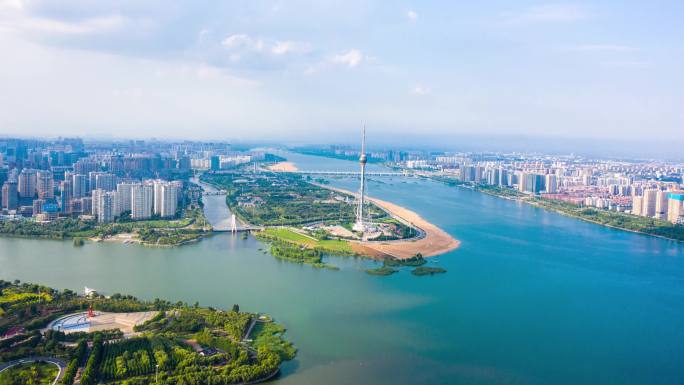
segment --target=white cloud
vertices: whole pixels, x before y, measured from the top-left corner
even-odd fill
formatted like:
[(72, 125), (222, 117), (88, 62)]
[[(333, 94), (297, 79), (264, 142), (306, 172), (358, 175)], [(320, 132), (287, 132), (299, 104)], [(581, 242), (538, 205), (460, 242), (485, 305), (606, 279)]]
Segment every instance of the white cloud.
[(287, 40), (282, 41), (278, 40), (274, 41), (269, 39), (255, 38), (245, 34), (233, 34), (223, 40), (222, 45), (227, 49), (231, 51), (230, 60), (234, 62), (238, 61), (244, 56), (251, 53), (268, 54), (279, 56), (289, 54), (302, 54), (310, 52), (312, 49), (310, 44), (306, 42), (293, 41)]
[(0, 0), (0, 10), (23, 10), (24, 8), (24, 1), (22, 0)]
[(432, 92), (432, 89), (422, 84), (417, 84), (413, 87), (412, 92), (413, 94), (421, 96), (426, 95)]
[(330, 62), (337, 64), (345, 65), (351, 68), (355, 67), (359, 65), (363, 59), (363, 55), (358, 49), (352, 49), (344, 53), (337, 54), (331, 57)]
[(119, 15), (113, 15), (100, 17), (96, 17), (72, 22), (68, 22), (59, 20), (27, 16), (22, 11), (10, 18), (0, 19), (0, 27), (19, 32), (53, 34), (85, 34), (102, 32), (116, 30), (124, 25), (127, 19)]
[(229, 49), (247, 48), (256, 49), (264, 44), (256, 40), (245, 34), (233, 34), (224, 39), (222, 43), (223, 46)]
[(584, 7), (574, 4), (547, 4), (531, 7), (522, 13), (511, 18), (509, 18), (509, 22), (514, 23), (554, 22), (571, 22), (585, 19), (589, 16)]
[(290, 53), (307, 53), (311, 51), (311, 45), (308, 43), (292, 41), (277, 41), (272, 45), (271, 52), (275, 55), (282, 55)]
[(414, 22), (417, 20), (418, 16), (418, 15), (415, 11), (411, 10), (410, 9), (407, 13), (407, 17), (408, 17), (410, 21)]

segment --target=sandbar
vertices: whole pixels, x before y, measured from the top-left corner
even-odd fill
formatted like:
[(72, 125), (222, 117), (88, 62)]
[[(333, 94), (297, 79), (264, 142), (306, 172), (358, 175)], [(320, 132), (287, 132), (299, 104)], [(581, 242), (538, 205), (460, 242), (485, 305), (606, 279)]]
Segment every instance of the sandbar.
[(294, 172), (298, 171), (298, 169), (294, 163), (285, 161), (286, 162), (279, 162), (269, 166), (268, 167), (269, 170), (279, 172)]

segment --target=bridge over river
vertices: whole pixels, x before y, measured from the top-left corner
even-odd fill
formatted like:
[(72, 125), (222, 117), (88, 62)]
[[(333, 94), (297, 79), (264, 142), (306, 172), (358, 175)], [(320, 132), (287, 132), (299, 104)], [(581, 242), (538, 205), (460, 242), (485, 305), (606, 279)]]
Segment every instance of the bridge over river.
[[(306, 175), (314, 175), (337, 176), (360, 176), (360, 171), (342, 171), (320, 170), (298, 170), (290, 173)], [(368, 177), (377, 176), (389, 177), (396, 176), (410, 176), (411, 174), (407, 172), (393, 172), (389, 171), (385, 172), (372, 172), (366, 171), (365, 175)]]

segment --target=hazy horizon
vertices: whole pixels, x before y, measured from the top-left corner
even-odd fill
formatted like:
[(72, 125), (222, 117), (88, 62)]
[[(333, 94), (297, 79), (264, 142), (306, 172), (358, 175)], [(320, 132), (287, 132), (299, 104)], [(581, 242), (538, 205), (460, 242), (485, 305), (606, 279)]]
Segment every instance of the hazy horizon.
[(376, 1), (254, 1), (248, 3), (161, 1), (84, 2), (77, 0), (0, 0), (0, 46), (4, 53), (0, 66), (0, 135), (110, 137), (299, 142), (352, 142), (364, 120), (375, 143), (435, 145), (458, 144), (461, 137), (515, 138), (513, 146), (523, 147), (530, 138), (568, 138), (586, 147), (594, 147), (592, 140), (626, 144), (620, 152), (677, 154), (684, 144), (681, 106), (684, 99), (682, 27), (683, 4), (673, 1), (650, 3), (613, 1), (597, 2), (491, 1), (475, 4), (444, 4), (434, 1), (390, 4)]
[[(639, 160), (650, 159), (670, 161), (684, 161), (684, 156), (679, 145), (662, 141), (633, 141), (616, 139), (598, 141), (593, 139), (583, 138), (546, 137), (519, 135), (486, 136), (468, 135), (433, 136), (403, 135), (399, 138), (385, 135), (381, 133), (367, 132), (369, 151), (390, 150), (419, 150), (439, 152), (464, 152), (537, 153), (551, 155), (577, 155), (605, 159), (626, 159)], [(130, 140), (138, 140), (168, 142), (199, 141), (212, 142), (222, 142), (238, 146), (267, 147), (296, 147), (341, 145), (359, 149), (358, 131), (349, 135), (319, 140), (300, 141), (294, 140), (286, 141), (271, 139), (238, 139), (229, 137), (198, 139), (193, 139), (186, 137), (150, 137), (142, 135), (133, 136), (69, 135), (40, 136), (22, 135), (0, 135), (0, 141), (4, 139), (53, 140), (59, 138), (77, 137), (87, 142), (124, 142)]]

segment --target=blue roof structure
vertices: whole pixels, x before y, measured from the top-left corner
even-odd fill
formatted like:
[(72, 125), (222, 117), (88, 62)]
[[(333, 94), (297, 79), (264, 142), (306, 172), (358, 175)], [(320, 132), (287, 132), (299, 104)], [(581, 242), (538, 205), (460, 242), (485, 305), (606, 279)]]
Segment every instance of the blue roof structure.
[(684, 201), (684, 193), (670, 193), (669, 195), (669, 199), (672, 199), (680, 201)]

